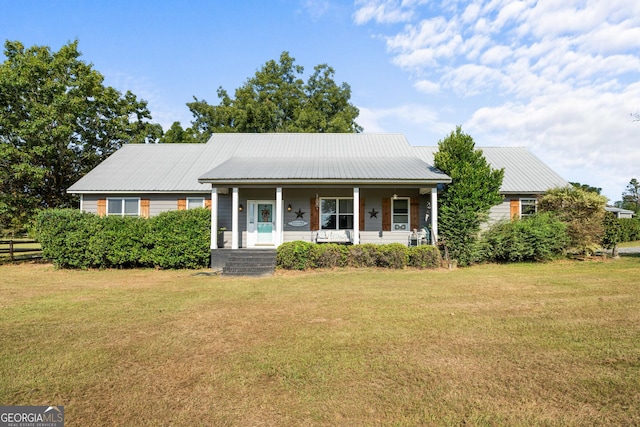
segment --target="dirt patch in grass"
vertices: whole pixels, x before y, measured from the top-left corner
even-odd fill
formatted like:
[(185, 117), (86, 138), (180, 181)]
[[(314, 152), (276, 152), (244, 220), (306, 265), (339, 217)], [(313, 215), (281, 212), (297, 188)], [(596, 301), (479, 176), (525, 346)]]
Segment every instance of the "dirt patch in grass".
[(192, 271), (122, 270), (102, 271), (62, 271), (46, 265), (0, 266), (1, 347), (0, 352), (0, 401), (7, 405), (64, 404), (67, 425), (268, 425), (632, 425), (640, 423), (640, 266), (633, 257), (613, 261), (479, 266), (467, 269), (428, 271), (344, 270), (305, 272), (279, 272), (273, 277), (258, 279), (197, 275)]

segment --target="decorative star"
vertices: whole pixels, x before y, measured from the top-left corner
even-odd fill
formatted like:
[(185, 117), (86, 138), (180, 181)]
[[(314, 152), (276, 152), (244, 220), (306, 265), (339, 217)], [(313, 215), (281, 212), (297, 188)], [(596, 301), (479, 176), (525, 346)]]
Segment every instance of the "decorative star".
[(370, 214), (370, 218), (377, 218), (377, 214), (380, 213), (374, 209), (373, 209), (368, 213)]
[(303, 218), (303, 216), (305, 213), (306, 212), (301, 211), (300, 207), (296, 213), (295, 211), (296, 217), (297, 218)]

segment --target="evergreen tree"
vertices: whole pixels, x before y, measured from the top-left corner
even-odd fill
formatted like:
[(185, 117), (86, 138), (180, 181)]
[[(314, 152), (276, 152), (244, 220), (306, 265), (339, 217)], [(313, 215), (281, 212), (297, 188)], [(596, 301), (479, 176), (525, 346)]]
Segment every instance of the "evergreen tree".
[(476, 148), (472, 137), (462, 132), (460, 125), (448, 137), (438, 142), (439, 151), (434, 155), (434, 166), (452, 177), (452, 182), (446, 186), (444, 191), (440, 197), (438, 222), (440, 234), (449, 250), (450, 257), (457, 260), (460, 265), (468, 265), (476, 259), (476, 245), (481, 223), (487, 219), (489, 210), (493, 206), (500, 203), (503, 199), (499, 191), (502, 184), (504, 169), (496, 170), (492, 169), (485, 159), (481, 150)]

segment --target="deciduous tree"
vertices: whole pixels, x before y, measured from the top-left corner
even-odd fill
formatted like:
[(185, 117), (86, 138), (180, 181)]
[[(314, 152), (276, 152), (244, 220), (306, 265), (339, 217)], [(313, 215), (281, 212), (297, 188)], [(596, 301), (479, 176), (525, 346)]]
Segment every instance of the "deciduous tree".
[(103, 84), (103, 76), (89, 64), (81, 61), (77, 41), (66, 44), (55, 53), (47, 46), (25, 47), (18, 41), (6, 41), (4, 52), (6, 59), (0, 66), (0, 227), (19, 227), (28, 220), (36, 209), (50, 207), (67, 207), (73, 204), (73, 197), (65, 192), (69, 186), (125, 143), (155, 141), (163, 132), (159, 125), (149, 123), (150, 116), (146, 103), (130, 92), (124, 94)]
[(351, 94), (350, 86), (345, 83), (338, 85), (333, 79), (335, 73), (333, 68), (325, 64), (317, 65), (306, 83), (300, 78), (305, 68), (295, 64), (295, 59), (290, 56), (288, 52), (283, 52), (278, 62), (270, 60), (240, 87), (235, 90), (235, 98), (231, 97), (227, 91), (221, 87), (216, 91), (220, 101), (218, 105), (211, 105), (202, 99), (194, 98), (194, 102), (187, 104), (194, 115), (193, 129), (202, 135), (200, 141), (206, 141), (213, 132), (246, 132), (250, 133), (279, 132), (360, 132), (362, 129), (355, 121), (359, 113), (358, 109), (349, 102)]
[(603, 227), (607, 197), (575, 187), (552, 189), (539, 199), (538, 207), (540, 212), (551, 212), (568, 225), (568, 232), (570, 239), (570, 251), (581, 254), (591, 254), (600, 247), (604, 231)]
[(192, 128), (183, 129), (180, 123), (176, 121), (172, 125), (164, 134), (160, 139), (159, 143), (192, 143), (207, 142), (201, 140), (200, 135), (194, 132)]

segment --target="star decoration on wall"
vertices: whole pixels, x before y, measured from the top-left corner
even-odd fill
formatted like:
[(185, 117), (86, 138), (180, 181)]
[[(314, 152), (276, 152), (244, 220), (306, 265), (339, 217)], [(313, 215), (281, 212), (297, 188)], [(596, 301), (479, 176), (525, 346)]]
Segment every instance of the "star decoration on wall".
[(377, 214), (380, 213), (374, 209), (373, 208), (370, 212), (369, 210), (370, 218), (377, 218)]
[(296, 216), (296, 220), (298, 218), (303, 218), (303, 214), (304, 216), (305, 212), (301, 211), (300, 207), (296, 213), (295, 211)]

